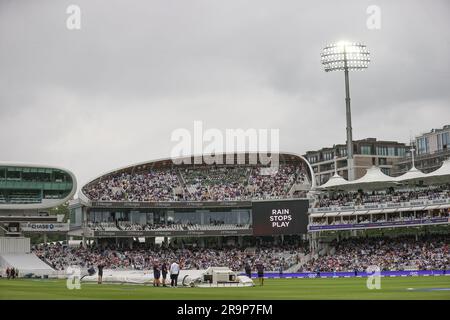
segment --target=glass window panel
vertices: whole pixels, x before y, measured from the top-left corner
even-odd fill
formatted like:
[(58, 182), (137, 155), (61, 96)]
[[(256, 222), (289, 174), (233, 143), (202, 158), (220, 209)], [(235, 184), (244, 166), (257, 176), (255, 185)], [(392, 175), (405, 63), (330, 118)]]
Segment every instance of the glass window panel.
[(365, 155), (370, 155), (371, 153), (371, 147), (369, 146), (361, 146), (361, 153)]

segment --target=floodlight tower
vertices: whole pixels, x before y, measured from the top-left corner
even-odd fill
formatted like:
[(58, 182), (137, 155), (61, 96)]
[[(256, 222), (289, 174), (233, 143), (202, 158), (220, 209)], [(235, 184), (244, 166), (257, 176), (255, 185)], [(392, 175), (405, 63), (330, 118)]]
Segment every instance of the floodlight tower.
[(338, 42), (339, 43), (327, 45), (323, 50), (321, 56), (322, 63), (326, 72), (343, 70), (345, 75), (346, 108), (347, 136), (347, 156), (348, 178), (349, 181), (354, 180), (355, 176), (353, 160), (352, 130), (351, 121), (350, 95), (349, 84), (349, 70), (362, 70), (367, 68), (370, 61), (369, 51), (367, 50), (366, 46), (360, 43)]

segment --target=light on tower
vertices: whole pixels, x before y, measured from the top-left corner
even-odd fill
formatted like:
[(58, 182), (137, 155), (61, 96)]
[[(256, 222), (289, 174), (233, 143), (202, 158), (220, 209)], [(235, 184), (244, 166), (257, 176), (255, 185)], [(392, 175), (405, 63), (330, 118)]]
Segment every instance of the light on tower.
[(352, 43), (345, 41), (340, 41), (340, 42), (328, 45), (323, 49), (321, 56), (321, 62), (326, 72), (343, 70), (345, 75), (346, 104), (347, 134), (347, 156), (348, 176), (348, 180), (354, 180), (353, 150), (350, 99), (349, 78), (349, 70), (363, 70), (367, 68), (370, 61), (370, 54), (365, 44), (357, 43)]

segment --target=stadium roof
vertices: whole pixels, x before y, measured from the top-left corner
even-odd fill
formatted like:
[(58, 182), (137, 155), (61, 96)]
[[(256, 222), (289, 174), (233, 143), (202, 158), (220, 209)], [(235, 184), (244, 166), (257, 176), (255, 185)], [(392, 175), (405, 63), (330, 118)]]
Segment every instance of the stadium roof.
[(413, 183), (419, 180), (424, 182), (426, 184), (450, 182), (450, 159), (443, 161), (442, 166), (438, 169), (430, 173), (426, 174), (419, 170), (414, 166), (406, 173), (397, 177), (391, 177), (383, 173), (379, 167), (373, 166), (367, 170), (366, 174), (359, 179), (352, 181), (348, 181), (336, 174), (332, 177), (324, 184), (318, 187), (318, 189), (337, 190), (335, 189), (346, 190), (366, 189), (371, 190), (382, 188), (386, 188), (387, 186), (408, 183)]
[(363, 187), (367, 189), (385, 188), (387, 185), (395, 183), (394, 178), (387, 175), (382, 172), (380, 168), (376, 166), (373, 166), (369, 168), (364, 176), (356, 180), (352, 181), (348, 181), (342, 185), (345, 189), (354, 190), (360, 189)]
[(394, 178), (394, 180), (401, 183), (404, 182), (414, 182), (418, 180), (422, 179), (422, 180), (427, 177), (427, 174), (426, 174), (419, 170), (414, 166), (411, 169), (402, 175)]
[(326, 182), (326, 183), (318, 187), (320, 189), (343, 189), (341, 188), (349, 183), (349, 182), (342, 177), (336, 173)]
[(448, 159), (443, 161), (442, 166), (438, 169), (434, 171), (427, 174), (426, 175), (426, 179), (430, 182), (450, 182), (450, 159)]

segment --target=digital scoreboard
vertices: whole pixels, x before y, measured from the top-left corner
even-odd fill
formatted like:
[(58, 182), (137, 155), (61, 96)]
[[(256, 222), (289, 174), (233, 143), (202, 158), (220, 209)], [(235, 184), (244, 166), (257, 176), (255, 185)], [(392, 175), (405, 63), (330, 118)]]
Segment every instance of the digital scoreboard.
[(294, 200), (259, 201), (252, 202), (253, 235), (256, 236), (282, 235), (307, 234), (308, 214), (309, 201), (306, 199), (298, 199)]

